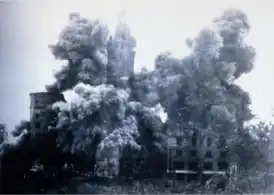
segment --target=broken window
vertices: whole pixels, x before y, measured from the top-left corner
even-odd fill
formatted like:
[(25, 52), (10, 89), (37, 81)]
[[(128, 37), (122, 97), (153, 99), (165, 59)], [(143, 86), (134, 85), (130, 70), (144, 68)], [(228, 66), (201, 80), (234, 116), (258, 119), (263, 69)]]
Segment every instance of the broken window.
[(207, 170), (213, 170), (213, 163), (211, 162), (205, 162), (204, 165), (204, 169)]
[(41, 103), (40, 99), (36, 99), (34, 100), (34, 104), (38, 105), (36, 104), (41, 104)]
[(40, 115), (39, 113), (36, 113), (34, 117), (36, 118), (34, 118), (35, 120), (39, 119)]
[(41, 127), (40, 122), (35, 122), (35, 126), (34, 124), (35, 128), (40, 128)]
[(190, 152), (190, 156), (194, 158), (197, 157), (197, 151), (195, 150), (191, 150)]
[(184, 162), (180, 161), (175, 161), (174, 164), (174, 168), (178, 170), (184, 170)]
[(177, 143), (177, 145), (181, 146), (183, 142), (183, 141), (182, 137), (177, 137), (176, 141)]
[(197, 144), (197, 136), (196, 131), (194, 134), (193, 132), (192, 139), (192, 146), (196, 146)]
[(213, 157), (212, 152), (208, 150), (207, 152), (206, 150), (205, 157), (206, 158), (212, 158)]
[(170, 156), (172, 157), (176, 157), (176, 150), (172, 149), (170, 149)]
[(176, 156), (178, 157), (182, 157), (183, 155), (183, 153), (182, 149), (176, 149)]
[(199, 162), (190, 162), (188, 165), (188, 169), (194, 171), (195, 171), (199, 168), (198, 163)]
[(212, 138), (210, 137), (207, 138), (207, 144), (206, 142), (208, 148), (209, 147), (212, 145)]
[(173, 169), (173, 162), (171, 157), (169, 157), (168, 160), (168, 169)]
[(219, 147), (223, 148), (226, 147), (226, 140), (224, 136), (220, 136), (219, 141)]
[(220, 158), (227, 158), (227, 151), (221, 151), (220, 154)]
[(229, 168), (228, 163), (229, 162), (219, 162), (218, 164), (218, 168), (219, 170), (223, 170), (223, 171), (228, 169)]

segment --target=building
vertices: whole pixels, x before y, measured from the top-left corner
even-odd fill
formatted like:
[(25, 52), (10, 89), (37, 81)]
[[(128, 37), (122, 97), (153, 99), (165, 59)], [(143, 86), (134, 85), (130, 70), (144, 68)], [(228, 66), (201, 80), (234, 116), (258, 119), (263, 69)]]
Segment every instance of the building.
[(129, 25), (126, 23), (125, 18), (125, 12), (123, 11), (120, 16), (118, 20), (118, 24), (115, 30), (114, 34), (111, 38), (109, 42), (108, 49), (108, 56), (109, 62), (108, 69), (107, 73), (110, 78), (114, 76), (114, 77), (118, 79), (125, 77), (129, 78), (130, 77), (134, 74), (134, 66), (135, 52), (134, 50), (136, 46), (136, 41), (134, 37), (132, 36)]
[(212, 132), (207, 130), (199, 131), (191, 127), (181, 131), (179, 130), (169, 134), (168, 143), (168, 163), (167, 173), (174, 173), (180, 177), (187, 182), (192, 180), (196, 180), (205, 181), (213, 175), (224, 175), (229, 168), (228, 157), (228, 151), (226, 147), (226, 141), (224, 138), (217, 135)]
[(31, 93), (30, 96), (30, 121), (31, 131), (34, 136), (35, 136), (44, 129), (47, 125), (46, 116), (47, 112), (46, 114), (45, 110), (54, 103), (60, 101), (65, 101), (64, 95), (60, 93), (50, 92), (39, 92), (35, 93)]

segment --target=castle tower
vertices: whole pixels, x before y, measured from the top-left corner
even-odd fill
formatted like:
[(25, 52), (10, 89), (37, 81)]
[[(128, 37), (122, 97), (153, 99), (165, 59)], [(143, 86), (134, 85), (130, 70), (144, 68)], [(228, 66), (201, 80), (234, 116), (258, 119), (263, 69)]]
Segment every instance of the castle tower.
[(64, 95), (60, 93), (48, 92), (40, 92), (36, 93), (31, 93), (30, 96), (30, 113), (31, 129), (34, 134), (40, 130), (42, 129), (46, 122), (44, 119), (43, 112), (47, 107), (56, 102), (61, 101), (65, 101)]

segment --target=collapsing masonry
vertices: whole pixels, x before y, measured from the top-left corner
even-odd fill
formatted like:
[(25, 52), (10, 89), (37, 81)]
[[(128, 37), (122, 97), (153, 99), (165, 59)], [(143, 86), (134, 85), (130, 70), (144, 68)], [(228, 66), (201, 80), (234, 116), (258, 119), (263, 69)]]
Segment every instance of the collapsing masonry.
[(196, 130), (192, 128), (181, 131), (176, 131), (179, 133), (170, 133), (168, 141), (168, 162), (167, 173), (175, 173), (177, 177), (179, 177), (187, 182), (192, 181), (200, 181), (204, 182), (214, 175), (225, 175), (229, 168), (228, 155), (228, 150), (225, 143), (226, 141), (225, 139), (210, 132), (206, 130), (202, 132)]

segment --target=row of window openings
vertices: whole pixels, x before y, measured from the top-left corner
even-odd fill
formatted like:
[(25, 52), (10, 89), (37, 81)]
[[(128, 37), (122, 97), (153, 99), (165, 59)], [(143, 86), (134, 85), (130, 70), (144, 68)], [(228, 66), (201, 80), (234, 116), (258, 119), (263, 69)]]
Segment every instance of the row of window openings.
[[(182, 145), (183, 143), (183, 138), (177, 138), (176, 143), (177, 141), (177, 145)], [(195, 146), (197, 145), (197, 138), (196, 137), (192, 137), (192, 145)], [(208, 138), (206, 144), (208, 147), (212, 145), (212, 138)]]
[[(189, 182), (193, 181), (197, 181), (199, 179), (199, 175), (197, 174), (191, 174), (187, 175), (183, 174), (180, 174), (175, 176), (180, 180), (187, 180)], [(211, 176), (209, 175), (202, 175), (202, 181), (205, 185), (205, 182), (209, 180)]]
[[(212, 144), (213, 142), (211, 137), (208, 137), (206, 140), (206, 146), (208, 147), (212, 146)], [(196, 137), (192, 137), (192, 146), (196, 146), (197, 144), (197, 139)], [(183, 143), (183, 138), (177, 138), (176, 143), (177, 141), (177, 145), (182, 145)], [(220, 142), (220, 144), (224, 145), (225, 144), (225, 140), (221, 139)]]
[[(197, 162), (190, 162), (186, 164), (187, 163), (181, 162), (175, 162), (173, 163), (174, 167), (173, 168), (181, 170), (187, 169), (188, 170), (192, 170), (194, 171), (199, 169), (199, 166)], [(218, 165), (218, 170), (227, 170), (229, 167), (228, 162), (219, 162)], [(213, 169), (213, 163), (211, 162), (205, 162), (203, 165), (203, 169), (206, 170), (212, 171)], [(187, 167), (185, 166), (188, 165)]]
[[(176, 156), (178, 157), (182, 157), (183, 155), (183, 150), (177, 149), (176, 152)], [(211, 151), (206, 151), (204, 157), (207, 158), (212, 158), (213, 156)], [(193, 157), (197, 157), (197, 151), (195, 150), (191, 150), (189, 153), (190, 156)], [(220, 151), (220, 158), (225, 158), (227, 157), (227, 153), (226, 151), (222, 151), (221, 153)]]

